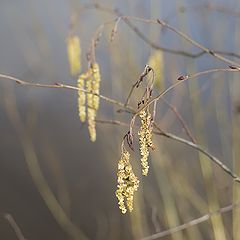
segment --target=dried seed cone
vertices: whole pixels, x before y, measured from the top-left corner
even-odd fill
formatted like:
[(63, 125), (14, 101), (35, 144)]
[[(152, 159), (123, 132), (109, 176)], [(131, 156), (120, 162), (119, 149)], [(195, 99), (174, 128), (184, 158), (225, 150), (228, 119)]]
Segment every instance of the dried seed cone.
[(139, 181), (133, 172), (132, 167), (129, 160), (130, 159), (130, 155), (128, 151), (124, 148), (123, 149), (121, 155), (121, 159), (119, 160), (118, 167), (117, 179), (118, 183), (116, 192), (116, 196), (118, 200), (119, 207), (123, 214), (127, 213), (127, 209), (131, 212), (133, 209), (133, 200), (134, 192), (137, 191), (139, 185)]
[(148, 159), (149, 155), (149, 147), (153, 149), (154, 148), (152, 140), (152, 118), (150, 113), (148, 109), (146, 110), (142, 110), (139, 115), (141, 120), (141, 126), (139, 132), (138, 131), (139, 138), (140, 152), (141, 156), (142, 174), (145, 176), (147, 176), (149, 169)]
[[(86, 96), (85, 92), (84, 92), (80, 90), (78, 90), (78, 110), (80, 119), (83, 123), (86, 119), (86, 105), (85, 107), (86, 101)], [(87, 77), (87, 74), (81, 74), (78, 79), (78, 82), (77, 87), (81, 89), (84, 89), (85, 85), (85, 81)]]
[(67, 46), (68, 58), (70, 66), (70, 69), (71, 75), (75, 76), (80, 73), (81, 65), (80, 59), (81, 53), (80, 40), (78, 36), (73, 35), (73, 36), (68, 37), (67, 42)]

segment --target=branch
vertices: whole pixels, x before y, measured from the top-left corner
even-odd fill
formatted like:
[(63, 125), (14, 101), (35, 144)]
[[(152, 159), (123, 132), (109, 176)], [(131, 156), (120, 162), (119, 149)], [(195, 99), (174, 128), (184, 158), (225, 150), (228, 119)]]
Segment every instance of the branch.
[(232, 204), (222, 208), (213, 212), (211, 212), (201, 217), (197, 218), (193, 220), (183, 224), (158, 233), (152, 235), (144, 238), (141, 239), (143, 240), (152, 240), (164, 237), (172, 234), (183, 230), (196, 225), (204, 222), (208, 220), (213, 216), (231, 211), (236, 208), (238, 208), (240, 207), (240, 203), (238, 204)]
[(182, 126), (186, 134), (193, 143), (196, 143), (196, 139), (194, 137), (192, 133), (185, 122), (183, 118), (174, 105), (173, 105), (165, 99), (163, 98), (160, 99), (163, 100), (168, 107), (169, 105), (169, 107), (175, 115), (176, 117), (179, 121), (179, 122)]
[(169, 25), (165, 22), (161, 20), (158, 19), (157, 21), (161, 26), (166, 28), (174, 32), (189, 42), (193, 45), (204, 51), (205, 53), (209, 54), (218, 59), (229, 64), (235, 65), (239, 67), (240, 67), (240, 64), (234, 61), (228, 59), (211, 50), (207, 48), (201, 44), (194, 40), (190, 37), (179, 30)]
[(90, 93), (99, 97), (107, 102), (111, 103), (118, 106), (126, 108), (130, 111), (132, 111), (134, 110), (130, 107), (124, 107), (124, 104), (120, 102), (110, 98), (104, 96), (99, 94), (94, 93), (90, 91), (73, 86), (69, 85), (66, 85), (61, 83), (49, 84), (33, 83), (22, 80), (19, 79), (8, 75), (0, 74), (0, 78), (13, 81), (21, 85), (28, 86), (36, 87), (49, 88), (61, 88), (73, 90), (85, 92), (86, 93)]
[[(233, 172), (216, 157), (210, 153), (205, 149), (201, 146), (197, 144), (180, 137), (177, 136), (171, 133), (166, 132), (161, 129), (156, 123), (154, 123), (154, 127), (159, 131), (153, 131), (154, 134), (163, 136), (175, 141), (182, 143), (202, 153), (208, 157), (208, 158), (222, 169), (235, 180), (235, 181), (240, 182), (240, 177)], [(95, 121), (99, 122), (97, 123), (109, 124), (125, 126), (129, 126), (128, 124), (120, 121), (99, 119)]]
[(224, 171), (233, 178), (234, 181), (240, 182), (240, 177), (231, 170), (217, 158), (202, 147), (201, 146), (189, 141), (179, 137), (170, 133), (165, 132), (160, 129), (155, 123), (154, 125), (159, 131), (158, 133), (154, 133), (156, 134), (164, 136), (170, 139), (175, 140), (191, 147), (207, 156), (209, 159), (217, 165)]
[(4, 215), (4, 217), (8, 222), (14, 231), (16, 235), (18, 240), (26, 240), (26, 239), (23, 234), (20, 228), (14, 219), (11, 214), (8, 213)]
[(196, 73), (191, 75), (181, 76), (177, 79), (181, 81), (179, 81), (173, 84), (172, 85), (157, 96), (148, 101), (147, 104), (138, 110), (133, 117), (130, 124), (130, 132), (135, 122), (136, 117), (138, 116), (141, 111), (145, 109), (155, 101), (157, 101), (166, 94), (175, 88), (179, 85), (186, 81), (205, 75), (212, 73), (221, 72), (239, 72), (240, 70), (240, 68), (232, 66), (229, 67), (231, 68), (225, 68), (221, 69), (217, 68), (218, 69), (212, 69)]
[[(128, 18), (129, 17), (124, 16), (118, 9), (113, 9), (98, 3), (91, 3), (89, 4), (83, 4), (80, 10), (85, 10), (94, 9), (102, 11), (118, 17), (123, 19), (123, 20), (133, 32), (147, 44), (152, 48), (158, 50), (171, 54), (177, 55), (181, 55), (187, 57), (195, 59), (200, 57), (210, 52), (202, 51), (198, 53), (192, 53), (180, 50), (177, 50), (160, 46), (157, 44), (153, 42), (147, 37), (133, 24), (131, 22)], [(240, 58), (240, 55), (233, 52), (222, 51), (214, 50), (213, 52), (216, 54), (220, 54), (233, 57)]]

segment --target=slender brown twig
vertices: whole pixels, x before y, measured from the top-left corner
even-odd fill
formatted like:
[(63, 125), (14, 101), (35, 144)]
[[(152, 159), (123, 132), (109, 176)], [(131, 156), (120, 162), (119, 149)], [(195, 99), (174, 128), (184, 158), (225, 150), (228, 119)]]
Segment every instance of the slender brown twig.
[(158, 101), (160, 98), (184, 82), (207, 74), (219, 72), (239, 72), (240, 70), (238, 67), (232, 67), (232, 66), (229, 68), (220, 68), (212, 69), (196, 73), (191, 75), (181, 76), (177, 79), (180, 81), (178, 81), (162, 92), (157, 96), (148, 101), (143, 107), (138, 110), (132, 118), (130, 125), (130, 133), (133, 125), (134, 125), (136, 117), (138, 116), (141, 111), (145, 109), (150, 105), (156, 100)]
[[(175, 106), (174, 106), (166, 100), (163, 98), (160, 99), (163, 101), (164, 101), (164, 103), (168, 105), (168, 106), (175, 115), (177, 119), (178, 119), (184, 130), (187, 135), (192, 142), (196, 143), (196, 141), (187, 125), (182, 117), (177, 110)], [(133, 84), (127, 97), (126, 101), (124, 105), (127, 106), (128, 106), (129, 102), (135, 88), (139, 86), (139, 85), (143, 80), (143, 79), (151, 70), (154, 74), (154, 71), (150, 66), (146, 65), (144, 70), (140, 77), (140, 79)], [(154, 109), (155, 110), (156, 110), (156, 103)], [(153, 115), (155, 116), (155, 111)], [(153, 76), (154, 79), (154, 75)], [(152, 83), (153, 85), (153, 82)]]
[(75, 86), (67, 85), (61, 83), (49, 84), (33, 83), (22, 80), (8, 75), (0, 74), (0, 78), (10, 80), (15, 82), (21, 85), (26, 86), (38, 87), (47, 88), (60, 88), (74, 90), (79, 91), (79, 90), (84, 92), (86, 93), (90, 93), (94, 95), (98, 96), (102, 99), (108, 102), (116, 105), (120, 107), (128, 109), (130, 111), (134, 110), (133, 109), (129, 107), (125, 107), (123, 103), (120, 103), (120, 102), (110, 98), (106, 97), (102, 95), (90, 92), (84, 89), (81, 89)]
[(167, 105), (168, 105), (168, 106), (172, 111), (175, 115), (179, 121), (179, 122), (183, 128), (186, 134), (192, 142), (196, 143), (196, 140), (191, 131), (185, 122), (183, 118), (179, 112), (178, 111), (176, 107), (165, 99), (165, 98), (161, 97), (163, 98), (159, 98)]
[(240, 203), (238, 204), (232, 204), (215, 211), (211, 212), (200, 217), (183, 224), (172, 228), (167, 230), (161, 231), (163, 232), (156, 233), (150, 236), (142, 238), (142, 240), (152, 240), (157, 239), (170, 235), (188, 228), (204, 222), (208, 220), (213, 216), (220, 214), (226, 213), (240, 207)]
[(201, 44), (194, 40), (190, 37), (179, 30), (171, 26), (162, 20), (158, 19), (157, 21), (161, 26), (166, 28), (174, 32), (180, 36), (184, 39), (191, 43), (193, 45), (197, 47), (207, 53), (220, 60), (229, 64), (235, 65), (239, 67), (240, 67), (240, 64), (234, 61), (228, 59), (211, 50), (207, 48)]
[(155, 125), (153, 126), (159, 130), (159, 133), (154, 133), (157, 134), (158, 134), (177, 141), (189, 146), (197, 150), (205, 155), (213, 162), (217, 165), (235, 180), (235, 181), (240, 182), (240, 176), (239, 176), (236, 174), (229, 168), (224, 164), (217, 158), (211, 154), (205, 149), (199, 145), (196, 144), (192, 142), (186, 140), (170, 133), (165, 132), (161, 129), (159, 128), (157, 124), (153, 124)]
[[(155, 122), (153, 124), (156, 129), (156, 130), (152, 132), (156, 135), (158, 135), (163, 136), (170, 139), (186, 145), (191, 147), (196, 150), (202, 153), (207, 156), (207, 157), (217, 165), (235, 180), (235, 181), (240, 182), (240, 178), (238, 175), (231, 171), (231, 169), (229, 168), (224, 164), (217, 158), (201, 146), (197, 144), (180, 137), (177, 136), (171, 133), (163, 131)], [(129, 126), (128, 124), (120, 121), (98, 119), (97, 122), (100, 123), (118, 125), (125, 126)]]
[[(91, 3), (89, 4), (85, 4), (81, 5), (79, 12), (83, 10), (94, 9), (102, 11), (118, 17), (121, 17), (123, 20), (134, 33), (147, 44), (154, 49), (162, 51), (170, 54), (179, 55), (191, 58), (196, 59), (208, 53), (210, 53), (205, 51), (204, 50), (197, 53), (192, 53), (180, 50), (176, 50), (171, 48), (167, 48), (160, 46), (156, 43), (153, 42), (148, 38), (133, 24), (131, 22), (126, 16), (124, 17), (122, 13), (117, 9), (113, 9), (98, 3)], [(213, 53), (218, 54), (240, 58), (240, 55), (233, 52), (224, 51), (212, 50)], [(113, 31), (116, 32), (116, 29)], [(120, 21), (120, 19), (117, 20)]]

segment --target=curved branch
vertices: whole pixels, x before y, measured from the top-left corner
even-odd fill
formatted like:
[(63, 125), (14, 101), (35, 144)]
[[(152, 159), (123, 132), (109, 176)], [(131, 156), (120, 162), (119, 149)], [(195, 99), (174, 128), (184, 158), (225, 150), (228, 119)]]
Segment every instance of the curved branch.
[[(195, 59), (200, 57), (210, 52), (201, 51), (197, 53), (193, 53), (180, 50), (177, 50), (170, 48), (163, 47), (153, 42), (141, 32), (139, 28), (138, 28), (133, 24), (132, 24), (130, 20), (125, 16), (117, 9), (113, 9), (98, 3), (92, 3), (88, 4), (83, 4), (80, 10), (94, 9), (98, 10), (114, 15), (123, 19), (123, 20), (133, 32), (147, 44), (152, 48), (158, 50), (165, 52), (170, 54), (179, 55)], [(240, 55), (236, 53), (232, 52), (224, 51), (213, 50), (212, 52), (216, 54), (220, 54), (233, 57), (240, 58)]]

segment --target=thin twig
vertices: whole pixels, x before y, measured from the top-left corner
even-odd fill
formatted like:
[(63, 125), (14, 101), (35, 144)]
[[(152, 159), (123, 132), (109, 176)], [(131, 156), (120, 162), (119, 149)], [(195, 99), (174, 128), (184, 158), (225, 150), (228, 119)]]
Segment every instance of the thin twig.
[[(222, 169), (235, 180), (235, 181), (240, 182), (240, 177), (229, 169), (226, 165), (222, 163), (219, 159), (210, 153), (205, 149), (201, 146), (197, 144), (180, 137), (177, 136), (171, 133), (166, 132), (164, 131), (154, 122), (153, 124), (157, 131), (153, 131), (154, 134), (157, 135), (163, 136), (175, 141), (179, 142), (191, 147), (196, 150), (204, 154), (205, 155), (212, 161)], [(129, 126), (128, 124), (120, 121), (110, 120), (106, 120), (100, 119), (96, 122), (107, 124), (111, 124), (125, 126)]]
[(217, 165), (228, 174), (232, 177), (234, 181), (240, 182), (240, 177), (236, 174), (229, 168), (224, 164), (217, 158), (211, 154), (205, 149), (199, 145), (179, 137), (170, 133), (165, 132), (161, 129), (159, 128), (157, 124), (153, 124), (155, 125), (153, 126), (159, 130), (159, 133), (156, 133), (154, 134), (158, 134), (177, 141), (189, 146), (197, 150), (205, 155)]
[(174, 105), (173, 105), (168, 101), (164, 98), (162, 98), (164, 97), (160, 98), (165, 104), (169, 106), (169, 107), (175, 115), (179, 121), (179, 122), (182, 126), (185, 132), (189, 138), (192, 142), (196, 143), (196, 140), (193, 135), (191, 131), (188, 127), (183, 118)]
[(0, 78), (10, 80), (15, 82), (21, 85), (28, 86), (38, 87), (47, 88), (61, 88), (73, 90), (80, 91), (82, 91), (86, 93), (90, 93), (94, 95), (98, 96), (102, 99), (110, 103), (114, 104), (123, 108), (124, 107), (129, 110), (132, 111), (133, 109), (129, 107), (125, 107), (123, 103), (120, 102), (110, 98), (104, 96), (99, 94), (94, 93), (90, 91), (73, 86), (69, 85), (66, 85), (61, 83), (49, 84), (33, 83), (22, 80), (19, 79), (8, 75), (0, 74)]
[(158, 19), (157, 21), (161, 26), (166, 28), (174, 32), (189, 42), (193, 45), (197, 47), (207, 53), (211, 55), (220, 60), (229, 64), (235, 65), (239, 67), (240, 67), (240, 64), (236, 62), (226, 58), (211, 50), (207, 48), (201, 44), (194, 40), (190, 37), (184, 33), (177, 29), (171, 26), (162, 20), (160, 20)]
[(136, 117), (138, 116), (141, 111), (145, 109), (150, 105), (156, 100), (158, 101), (160, 98), (175, 88), (179, 85), (186, 81), (208, 74), (218, 72), (239, 72), (240, 70), (239, 68), (233, 68), (235, 69), (229, 68), (225, 68), (221, 69), (219, 68), (215, 68), (217, 69), (212, 69), (200, 72), (190, 75), (182, 76), (177, 79), (181, 80), (182, 81), (178, 81), (165, 90), (157, 96), (148, 101), (145, 106), (144, 106), (137, 111), (133, 117), (130, 124), (130, 131), (135, 122)]
[[(92, 3), (94, 4), (89, 3), (91, 4), (84, 4), (81, 6), (81, 10), (94, 9), (109, 13), (109, 14), (114, 15), (118, 17), (122, 17), (123, 20), (133, 32), (147, 44), (154, 49), (162, 51), (170, 54), (179, 55), (195, 59), (200, 57), (208, 53), (209, 52), (203, 51), (201, 51), (197, 53), (192, 53), (180, 50), (176, 50), (171, 48), (167, 48), (160, 46), (157, 44), (153, 42), (148, 38), (133, 24), (131, 22), (127, 17), (123, 17), (123, 15), (119, 10), (110, 8), (106, 6), (104, 6), (98, 3)], [(240, 59), (240, 55), (233, 52), (223, 51), (213, 50), (214, 53), (228, 56), (232, 56)], [(118, 21), (120, 20), (119, 18)]]
[(181, 225), (172, 228), (152, 235), (144, 238), (141, 239), (143, 240), (152, 240), (164, 237), (170, 235), (196, 225), (204, 222), (208, 220), (213, 216), (220, 214), (226, 213), (240, 207), (240, 203), (238, 204), (232, 204), (210, 213), (206, 214), (203, 216), (190, 221)]

